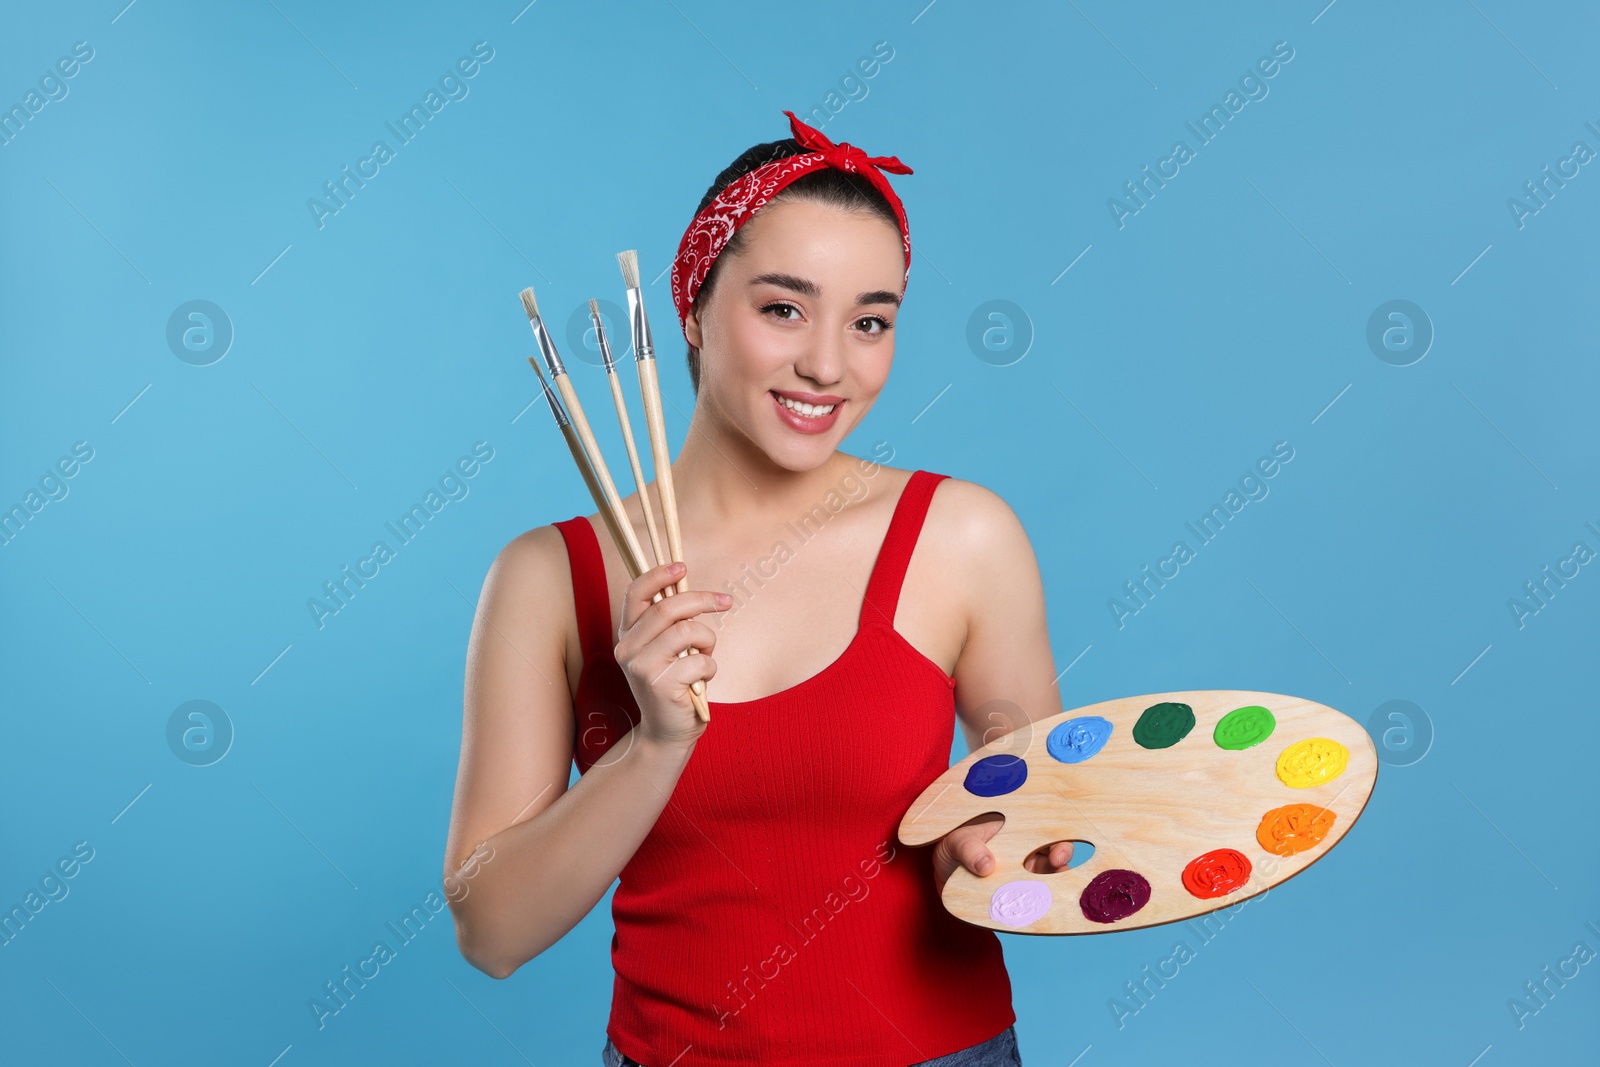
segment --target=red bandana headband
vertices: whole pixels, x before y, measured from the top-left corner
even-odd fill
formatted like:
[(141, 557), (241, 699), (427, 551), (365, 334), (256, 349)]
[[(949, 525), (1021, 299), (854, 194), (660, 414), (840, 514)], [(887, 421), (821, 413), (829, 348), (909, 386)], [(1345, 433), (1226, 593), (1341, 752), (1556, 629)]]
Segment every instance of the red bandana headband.
[(911, 253), (908, 225), (903, 205), (883, 173), (911, 174), (913, 170), (894, 157), (869, 157), (860, 149), (846, 143), (833, 144), (824, 134), (799, 120), (792, 111), (786, 111), (795, 141), (811, 151), (768, 162), (731, 183), (693, 219), (682, 238), (671, 272), (672, 296), (682, 324), (713, 263), (736, 231), (790, 183), (805, 174), (827, 166), (863, 176), (882, 193), (894, 210), (902, 236), (907, 271), (901, 293), (908, 279)]

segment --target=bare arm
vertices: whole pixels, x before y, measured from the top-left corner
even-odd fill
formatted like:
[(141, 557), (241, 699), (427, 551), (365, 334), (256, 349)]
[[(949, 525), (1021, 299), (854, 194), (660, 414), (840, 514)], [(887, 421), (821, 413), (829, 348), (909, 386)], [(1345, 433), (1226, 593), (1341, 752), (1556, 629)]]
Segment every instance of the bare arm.
[(1046, 608), (1041, 576), (1031, 542), (1019, 519), (1000, 496), (969, 481), (953, 483), (949, 510), (959, 516), (954, 525), (956, 550), (961, 554), (962, 601), (967, 607), (967, 638), (954, 669), (960, 717), (969, 748), (976, 749), (1034, 721), (1061, 713), (1063, 709), (1047, 628)]
[[(970, 482), (950, 479), (941, 484), (943, 514), (949, 515), (950, 549), (961, 562), (953, 571), (961, 582), (959, 599), (967, 616), (967, 636), (954, 670), (958, 711), (969, 748), (974, 750), (1016, 731), (1025, 731), (1031, 723), (1060, 713), (1063, 709), (1049, 640), (1042, 580), (1028, 535), (1012, 509), (994, 492)], [(944, 836), (935, 853), (940, 888), (957, 865), (983, 876), (993, 870), (993, 858), (985, 844), (1003, 824), (998, 815), (976, 819)], [(1046, 874), (1067, 867), (1072, 853), (1072, 842), (1053, 842), (1028, 859), (1029, 870)], [(1019, 741), (1014, 753), (1020, 757), (1027, 746)]]
[[(461, 954), (479, 970), (503, 979), (572, 929), (602, 897), (654, 825), (693, 750), (694, 740), (635, 727), (568, 789), (574, 735), (573, 712), (566, 666), (567, 635), (575, 624), (570, 572), (561, 531), (546, 525), (520, 536), (499, 554), (486, 577), (468, 646), (461, 755), (445, 859), (445, 881)], [(630, 595), (658, 572), (651, 570), (630, 586)]]

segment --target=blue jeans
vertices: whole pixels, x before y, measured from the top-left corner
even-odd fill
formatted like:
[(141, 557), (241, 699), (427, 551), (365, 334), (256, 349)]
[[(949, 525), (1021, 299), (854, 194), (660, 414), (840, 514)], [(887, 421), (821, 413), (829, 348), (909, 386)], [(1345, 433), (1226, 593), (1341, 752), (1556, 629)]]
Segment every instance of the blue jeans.
[[(993, 1038), (948, 1055), (920, 1062), (910, 1067), (1022, 1067), (1013, 1025)], [(602, 1052), (602, 1067), (644, 1067), (634, 1060), (622, 1054), (608, 1038)]]

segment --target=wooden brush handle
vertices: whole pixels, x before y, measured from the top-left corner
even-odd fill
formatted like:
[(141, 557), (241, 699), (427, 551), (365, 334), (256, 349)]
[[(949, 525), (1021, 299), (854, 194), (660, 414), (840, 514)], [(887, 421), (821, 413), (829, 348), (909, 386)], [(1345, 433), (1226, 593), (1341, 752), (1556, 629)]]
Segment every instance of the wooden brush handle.
[[(554, 383), (562, 395), (570, 421), (589, 459), (604, 498), (601, 513), (613, 516), (607, 526), (634, 578), (646, 568), (643, 550), (636, 537), (582, 408), (567, 374), (553, 375)], [(704, 681), (697, 681), (691, 685), (691, 699), (702, 722), (709, 722), (709, 709), (704, 696)], [(674, 507), (669, 513), (669, 545), (675, 545), (672, 532), (676, 515)], [(691, 648), (680, 651), (680, 658), (696, 653), (698, 649)], [(677, 592), (686, 592), (684, 579), (677, 583)], [(657, 416), (659, 420), (659, 397), (657, 397)]]
[(613, 517), (615, 526), (614, 533), (620, 532), (624, 540), (624, 554), (638, 571), (644, 570), (644, 554), (628, 519), (613, 481), (568, 375), (554, 375), (554, 383), (562, 395), (570, 420), (580, 439), (589, 458), (604, 496), (602, 511), (609, 511)]
[[(642, 559), (635, 556), (636, 551), (642, 556), (637, 541), (633, 536), (630, 522), (622, 511), (619, 499), (616, 513), (610, 506), (580, 435), (575, 429), (569, 416), (567, 421), (557, 420), (565, 440), (593, 501), (631, 577), (636, 579), (641, 571)], [(691, 689), (691, 700), (701, 721), (709, 722), (709, 707), (703, 694), (703, 682), (697, 682)], [(576, 397), (570, 394), (570, 386), (561, 375), (557, 380), (572, 405), (577, 405)], [(536, 362), (531, 357), (528, 361), (543, 382), (543, 377)], [(663, 595), (659, 592), (653, 596), (653, 603), (661, 600)], [(622, 522), (618, 522), (617, 513), (622, 513)], [(688, 654), (686, 650), (679, 654), (680, 658)]]
[[(683, 557), (671, 468), (671, 458), (667, 443), (655, 360), (651, 358), (634, 361), (639, 375), (655, 476), (666, 528), (666, 535), (670, 557), (673, 562), (683, 562)], [(703, 697), (704, 683), (698, 681), (693, 689), (694, 693)], [(686, 592), (686, 576), (675, 585), (678, 592)], [(709, 707), (702, 716), (702, 721), (709, 721)], [(691, 647), (687, 652), (693, 654), (699, 651)]]
[(614, 516), (609, 509), (603, 506), (603, 495), (580, 441), (569, 423), (560, 427), (577, 466), (614, 542), (620, 547), (623, 541)]
[(631, 469), (645, 519), (648, 533), (657, 567), (665, 562), (663, 545), (645, 483), (619, 377), (611, 367), (607, 375)]
[[(666, 529), (666, 535), (670, 557), (675, 562), (682, 562), (681, 538), (670, 461), (670, 455), (666, 438), (655, 359), (641, 359), (636, 361), (640, 379), (648, 431), (657, 483)], [(687, 588), (686, 577), (677, 583), (677, 590), (682, 593)]]

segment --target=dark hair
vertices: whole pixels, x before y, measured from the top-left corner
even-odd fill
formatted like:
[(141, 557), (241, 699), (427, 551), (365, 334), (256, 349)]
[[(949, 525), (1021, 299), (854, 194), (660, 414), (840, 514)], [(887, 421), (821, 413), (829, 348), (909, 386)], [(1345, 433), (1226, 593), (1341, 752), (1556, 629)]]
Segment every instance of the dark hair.
[[(879, 190), (863, 177), (831, 167), (822, 167), (795, 179), (777, 194), (769, 204), (786, 199), (802, 199), (850, 210), (873, 212), (885, 219), (899, 231), (899, 221), (892, 206)], [(708, 189), (696, 210), (696, 216), (733, 182), (766, 163), (811, 151), (792, 138), (752, 146), (719, 174)], [(712, 292), (722, 258), (740, 251), (745, 231), (742, 227), (735, 231), (708, 272), (697, 293), (693, 304), (697, 305)], [(698, 393), (700, 374), (699, 351), (691, 345), (687, 349), (688, 365), (694, 390)]]

